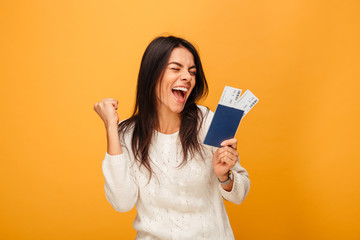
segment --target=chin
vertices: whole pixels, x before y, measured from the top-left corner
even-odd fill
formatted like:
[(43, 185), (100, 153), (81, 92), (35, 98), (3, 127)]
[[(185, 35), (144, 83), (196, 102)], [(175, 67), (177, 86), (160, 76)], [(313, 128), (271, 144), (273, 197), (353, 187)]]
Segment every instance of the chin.
[(172, 106), (170, 109), (172, 112), (180, 114), (184, 109), (185, 105), (185, 102), (184, 104)]
[(179, 114), (183, 111), (184, 107), (183, 105), (183, 107), (179, 107), (171, 109), (172, 111), (173, 112)]

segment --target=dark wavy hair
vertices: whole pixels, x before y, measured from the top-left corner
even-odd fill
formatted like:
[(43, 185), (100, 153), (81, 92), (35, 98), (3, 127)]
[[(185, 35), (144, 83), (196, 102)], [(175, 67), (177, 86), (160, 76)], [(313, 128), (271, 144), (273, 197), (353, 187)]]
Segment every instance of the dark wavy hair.
[(202, 146), (199, 140), (199, 132), (203, 117), (200, 110), (195, 103), (208, 94), (208, 87), (207, 83), (198, 52), (192, 44), (184, 39), (172, 36), (166, 37), (157, 37), (151, 42), (145, 51), (141, 63), (138, 78), (136, 97), (136, 101), (132, 115), (129, 119), (122, 121), (119, 125), (118, 130), (121, 137), (127, 131), (133, 128), (131, 146), (135, 159), (148, 169), (150, 173), (150, 179), (152, 175), (149, 154), (149, 149), (153, 134), (155, 129), (158, 125), (158, 119), (156, 105), (156, 86), (158, 81), (161, 81), (170, 56), (174, 48), (183, 47), (192, 53), (197, 72), (195, 77), (196, 81), (195, 85), (180, 115), (181, 119), (179, 134), (182, 147), (183, 161), (180, 165), (186, 164), (188, 158), (193, 157), (196, 152), (202, 154)]

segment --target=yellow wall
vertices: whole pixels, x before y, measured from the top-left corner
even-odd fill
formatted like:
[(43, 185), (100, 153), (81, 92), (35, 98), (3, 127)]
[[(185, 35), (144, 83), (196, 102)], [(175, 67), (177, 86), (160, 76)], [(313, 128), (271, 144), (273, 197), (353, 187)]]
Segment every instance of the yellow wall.
[(249, 172), (252, 184), (249, 196), (241, 206), (226, 204), (236, 239), (360, 239), (360, 99), (359, 95), (360, 87), (360, 1), (303, 1), (299, 0), (249, 1), (83, 1), (22, 1), (2, 0), (0, 4), (0, 112), (1, 139), (0, 196), (0, 239), (131, 239), (136, 235), (131, 225), (136, 212), (116, 213), (105, 199), (101, 163), (106, 150), (106, 140), (103, 124), (93, 110), (93, 104), (105, 97), (120, 99), (119, 114), (121, 119), (128, 117), (133, 106), (137, 74), (142, 54), (149, 42), (159, 34), (167, 33), (185, 37), (198, 46), (210, 87), (210, 96), (202, 103), (214, 110), (225, 85), (252, 90), (261, 100), (241, 123), (238, 134), (241, 163)]

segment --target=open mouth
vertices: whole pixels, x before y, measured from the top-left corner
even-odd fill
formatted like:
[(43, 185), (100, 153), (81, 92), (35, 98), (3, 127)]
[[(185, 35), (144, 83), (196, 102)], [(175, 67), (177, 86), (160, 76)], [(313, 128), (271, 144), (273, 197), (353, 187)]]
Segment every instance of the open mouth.
[(178, 102), (183, 102), (185, 101), (185, 97), (188, 90), (187, 88), (183, 87), (176, 87), (172, 89), (172, 92), (174, 96)]

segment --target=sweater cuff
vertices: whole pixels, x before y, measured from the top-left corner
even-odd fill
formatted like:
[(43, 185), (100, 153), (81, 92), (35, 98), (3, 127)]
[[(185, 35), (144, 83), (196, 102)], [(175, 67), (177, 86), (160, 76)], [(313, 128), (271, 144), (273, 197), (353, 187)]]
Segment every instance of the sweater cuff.
[(225, 190), (220, 183), (219, 184), (218, 182), (219, 188), (223, 197), (227, 200), (231, 199), (231, 195), (233, 195), (234, 189), (236, 189), (237, 185), (236, 187), (237, 183), (236, 182), (238, 175), (234, 170), (233, 172), (233, 185), (231, 190), (229, 191)]
[(247, 176), (235, 172), (234, 175), (233, 186), (231, 190), (229, 192), (223, 189), (219, 183), (219, 186), (221, 194), (225, 200), (232, 202), (236, 204), (240, 204), (244, 199), (246, 196), (249, 189), (249, 182)]
[(110, 163), (112, 165), (121, 164), (121, 161), (123, 161), (124, 154), (111, 155), (106, 152), (105, 155), (105, 157), (104, 161)]

